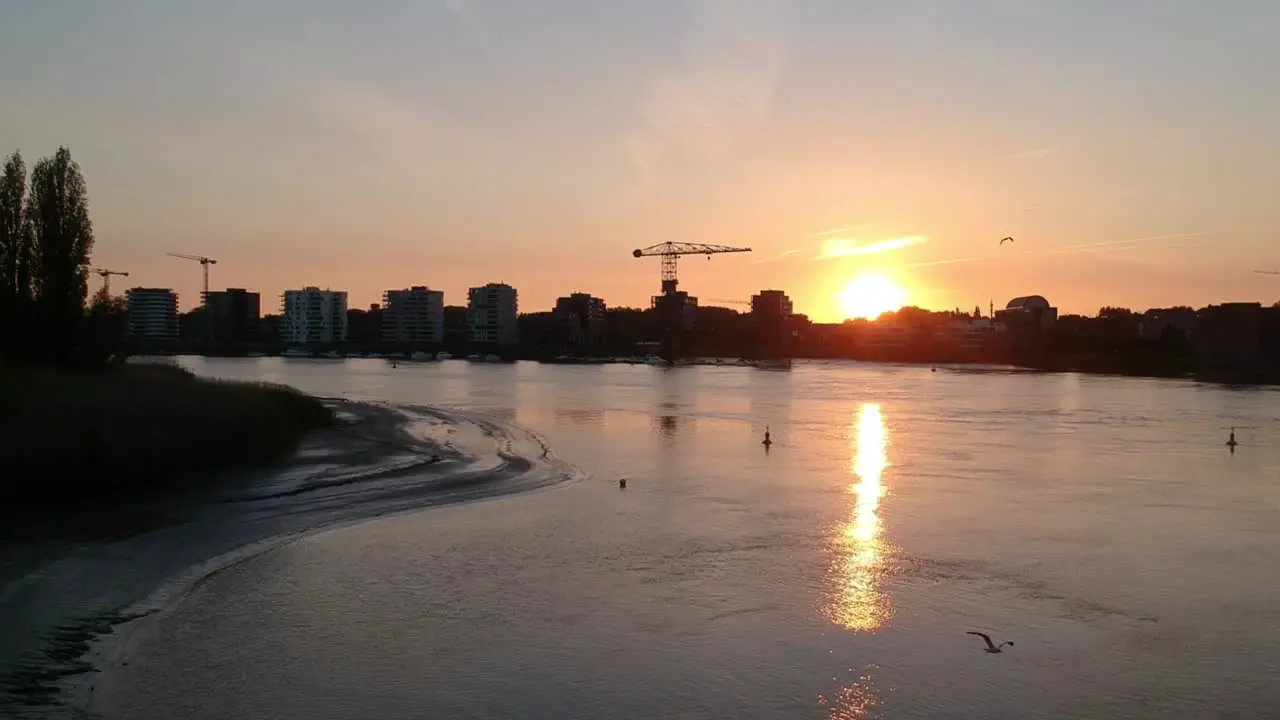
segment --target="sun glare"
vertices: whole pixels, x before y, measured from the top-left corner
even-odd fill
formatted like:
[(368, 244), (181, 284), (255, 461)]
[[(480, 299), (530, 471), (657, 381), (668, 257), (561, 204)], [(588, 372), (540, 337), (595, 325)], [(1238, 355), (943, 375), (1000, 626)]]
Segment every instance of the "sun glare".
[(883, 313), (900, 309), (908, 299), (908, 293), (891, 279), (883, 275), (862, 275), (851, 280), (837, 296), (841, 308), (848, 318), (874, 319)]

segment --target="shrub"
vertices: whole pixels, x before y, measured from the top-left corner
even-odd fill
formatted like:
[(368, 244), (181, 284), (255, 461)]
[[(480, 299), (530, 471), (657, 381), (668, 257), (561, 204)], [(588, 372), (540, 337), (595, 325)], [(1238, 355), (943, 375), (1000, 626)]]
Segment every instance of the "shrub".
[(319, 401), (290, 388), (198, 379), (183, 368), (161, 365), (127, 365), (104, 373), (72, 375), (41, 370), (0, 375), (0, 499), (54, 500), (75, 498), (93, 500), (180, 489), (191, 479), (230, 467), (269, 462), (289, 453), (306, 433), (332, 424), (332, 412)]

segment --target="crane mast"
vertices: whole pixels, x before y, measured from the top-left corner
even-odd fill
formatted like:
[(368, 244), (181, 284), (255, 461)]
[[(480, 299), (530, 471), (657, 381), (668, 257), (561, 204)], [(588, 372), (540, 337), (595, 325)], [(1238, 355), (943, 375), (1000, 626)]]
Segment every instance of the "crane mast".
[(204, 312), (202, 320), (206, 327), (209, 340), (212, 344), (214, 337), (214, 327), (212, 314), (209, 305), (209, 266), (218, 262), (216, 260), (203, 256), (174, 253), (167, 253), (167, 255), (177, 258), (201, 263), (203, 274), (203, 288), (201, 300)]
[(209, 289), (209, 266), (218, 262), (208, 257), (174, 253), (167, 253), (169, 256), (198, 262), (201, 264), (203, 272), (203, 283), (202, 302), (207, 308)]
[(750, 252), (750, 248), (692, 243), (665, 242), (634, 250), (632, 254), (637, 258), (658, 256), (661, 260), (661, 294), (653, 297), (653, 306), (662, 336), (662, 356), (670, 365), (686, 354), (684, 338), (693, 325), (698, 300), (678, 290), (678, 258), (683, 255), (704, 255), (709, 258), (716, 254)]

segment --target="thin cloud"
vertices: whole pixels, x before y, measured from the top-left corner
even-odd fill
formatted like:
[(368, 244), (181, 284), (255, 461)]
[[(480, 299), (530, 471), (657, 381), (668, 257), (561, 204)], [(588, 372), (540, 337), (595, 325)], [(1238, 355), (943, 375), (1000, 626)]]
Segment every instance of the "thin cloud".
[(1035, 257), (1068, 254), (1078, 254), (1106, 250), (1118, 251), (1143, 244), (1167, 240), (1199, 238), (1217, 234), (1208, 231), (1195, 232), (1104, 241), (1052, 247), (1041, 250), (1022, 253), (1012, 252), (994, 253), (909, 264), (900, 266), (904, 269), (950, 265), (1013, 257)]
[(1048, 158), (1061, 152), (1062, 146), (1047, 146), (1044, 147), (1020, 151), (1013, 153), (1010, 157), (1016, 161), (1027, 162), (1036, 162)]
[(791, 39), (785, 24), (786, 6), (779, 0), (755, 0), (751, 2), (726, 2), (722, 0), (699, 0), (692, 3), (691, 24), (684, 29), (685, 39), (677, 66), (652, 78), (637, 102), (640, 124), (624, 141), (626, 150), (644, 180), (650, 180), (668, 167), (690, 161), (718, 161), (729, 156), (766, 128), (790, 51)]
[(760, 264), (764, 263), (775, 262), (797, 254), (802, 251), (798, 249), (791, 249), (774, 256), (760, 259), (755, 261), (754, 264)]
[(468, 27), (482, 42), (488, 39), (487, 27), (483, 18), (477, 9), (475, 0), (445, 0), (445, 6), (460, 22)]
[(858, 256), (883, 253), (925, 243), (928, 239), (923, 236), (916, 235), (883, 240), (863, 245), (848, 239), (833, 239), (823, 242), (820, 254), (813, 260), (824, 260), (842, 257)]

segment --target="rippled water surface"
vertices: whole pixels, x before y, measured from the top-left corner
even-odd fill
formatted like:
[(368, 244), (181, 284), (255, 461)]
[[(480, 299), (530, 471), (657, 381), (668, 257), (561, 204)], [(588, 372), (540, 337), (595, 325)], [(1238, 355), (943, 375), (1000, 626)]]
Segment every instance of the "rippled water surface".
[[(190, 360), (201, 374), (289, 383), (309, 392), (403, 403), (433, 403), (488, 412), (532, 428), (591, 478), (547, 490), (380, 519), (309, 537), (215, 574), (137, 644), (128, 665), (109, 672), (111, 689), (98, 705), (126, 718), (982, 718), (1275, 717), (1280, 710), (1280, 449), (1280, 394), (1167, 381), (880, 366), (805, 364), (788, 373), (731, 368), (571, 367), (445, 363), (259, 360)], [(971, 628), (1017, 644), (998, 655), (984, 654)], [(1233, 424), (1243, 445), (1232, 456), (1222, 444)], [(759, 441), (768, 425), (776, 442), (767, 454)]]

